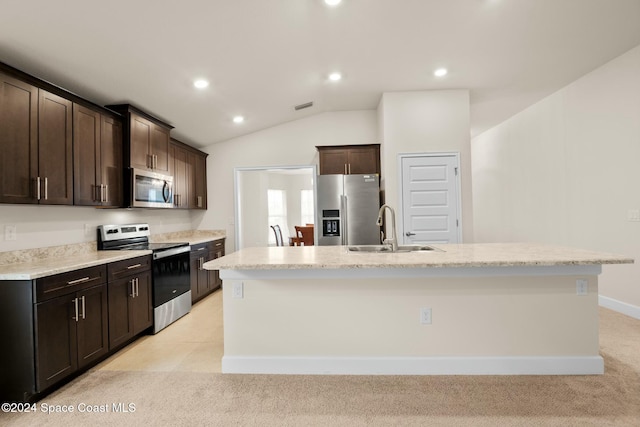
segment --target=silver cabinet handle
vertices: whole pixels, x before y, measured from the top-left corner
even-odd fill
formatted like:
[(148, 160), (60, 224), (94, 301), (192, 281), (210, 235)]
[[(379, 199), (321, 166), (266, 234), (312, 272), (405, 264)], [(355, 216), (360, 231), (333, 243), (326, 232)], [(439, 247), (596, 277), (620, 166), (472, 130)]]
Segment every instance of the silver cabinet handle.
[(78, 298), (74, 298), (73, 300), (75, 308), (75, 317), (72, 318), (77, 322), (78, 322), (79, 315), (78, 310)]
[(348, 164), (348, 174), (351, 174), (351, 164)]
[(86, 318), (85, 315), (85, 298), (84, 294), (81, 298), (82, 302), (82, 319), (84, 320)]
[(108, 194), (108, 184), (105, 184), (104, 187), (104, 202), (108, 202), (109, 201)]
[(140, 267), (143, 265), (139, 264), (133, 264), (135, 265), (131, 265), (127, 267), (128, 270)]
[(69, 281), (66, 283), (69, 285), (73, 285), (89, 281), (90, 279), (90, 277), (85, 277), (80, 279)]
[(41, 199), (41, 178), (38, 176), (36, 179), (36, 199), (39, 200)]
[(136, 297), (139, 297), (139, 278), (137, 278), (135, 279), (136, 283)]
[(197, 251), (202, 251), (207, 249), (204, 247), (200, 248), (198, 248)]
[(132, 278), (129, 282), (129, 283), (131, 286), (131, 290), (130, 294), (129, 294), (131, 298), (135, 298), (135, 278)]
[(408, 236), (412, 236), (416, 235), (416, 233), (410, 232), (406, 232), (405, 235)]
[(46, 176), (44, 179), (44, 199), (47, 200), (48, 198), (48, 179)]
[(346, 176), (347, 172), (347, 164), (344, 164), (344, 173)]
[(197, 207), (203, 207), (203, 197), (201, 196), (197, 196)]

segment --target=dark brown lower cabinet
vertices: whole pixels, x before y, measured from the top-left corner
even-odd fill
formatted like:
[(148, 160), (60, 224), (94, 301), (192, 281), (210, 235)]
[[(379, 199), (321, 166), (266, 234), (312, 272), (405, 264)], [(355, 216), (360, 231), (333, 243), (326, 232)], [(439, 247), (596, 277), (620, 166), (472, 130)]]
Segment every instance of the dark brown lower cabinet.
[(8, 369), (0, 369), (0, 402), (30, 402), (53, 390), (55, 386), (85, 370), (114, 352), (114, 348), (125, 344), (153, 325), (151, 269), (151, 256), (147, 255), (103, 265), (81, 269), (33, 280), (0, 281), (0, 324), (7, 326), (0, 329), (0, 340), (2, 347), (0, 354), (0, 365)]
[(208, 295), (217, 289), (221, 287), (221, 282), (218, 270), (205, 270), (202, 265), (206, 262), (224, 255), (224, 246), (225, 238), (213, 241), (199, 244), (191, 246), (190, 262), (192, 302), (194, 303)]
[(108, 353), (108, 344), (107, 285), (103, 283), (73, 293), (46, 300), (35, 305), (37, 390), (42, 391)]
[(114, 349), (125, 343), (139, 333), (152, 326), (153, 322), (151, 300), (151, 274), (149, 270), (133, 276), (109, 282), (109, 348)]
[(108, 276), (109, 326), (109, 349), (114, 349), (126, 343), (132, 338), (153, 325), (151, 262), (151, 256), (145, 256), (112, 263), (107, 266)]

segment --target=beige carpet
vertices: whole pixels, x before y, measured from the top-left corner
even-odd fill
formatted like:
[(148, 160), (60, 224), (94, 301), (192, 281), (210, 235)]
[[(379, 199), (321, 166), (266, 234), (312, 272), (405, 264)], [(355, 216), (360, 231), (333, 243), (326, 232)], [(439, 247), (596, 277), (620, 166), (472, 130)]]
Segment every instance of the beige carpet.
[[(47, 425), (64, 426), (82, 425), (87, 426), (115, 425), (184, 426), (202, 425), (223, 426), (406, 426), (466, 425), (471, 426), (542, 426), (551, 425), (574, 426), (640, 426), (640, 321), (601, 308), (601, 352), (605, 359), (606, 374), (599, 376), (305, 376), (231, 375), (190, 372), (135, 372), (92, 370), (38, 403), (39, 412), (27, 414), (0, 414), (0, 425), (21, 426)], [(77, 412), (70, 414), (44, 414), (40, 411), (43, 403), (50, 405), (72, 405)], [(77, 413), (82, 403), (108, 406), (109, 413)], [(134, 404), (135, 412), (117, 413), (113, 411), (113, 403)]]

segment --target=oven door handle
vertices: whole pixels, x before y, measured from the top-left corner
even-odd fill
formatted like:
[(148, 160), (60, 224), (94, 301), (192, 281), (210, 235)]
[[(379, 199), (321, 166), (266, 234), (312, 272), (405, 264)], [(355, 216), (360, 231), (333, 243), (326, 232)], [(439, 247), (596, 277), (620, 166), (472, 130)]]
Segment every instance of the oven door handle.
[(190, 246), (180, 246), (182, 247), (173, 248), (153, 253), (153, 258), (154, 260), (161, 259), (180, 254), (188, 252), (190, 252)]

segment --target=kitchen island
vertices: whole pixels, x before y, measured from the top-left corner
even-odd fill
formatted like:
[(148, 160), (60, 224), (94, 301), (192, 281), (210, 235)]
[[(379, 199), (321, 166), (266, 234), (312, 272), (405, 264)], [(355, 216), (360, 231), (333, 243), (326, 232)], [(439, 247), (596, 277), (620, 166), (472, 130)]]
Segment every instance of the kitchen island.
[(598, 277), (602, 264), (632, 263), (633, 259), (618, 255), (536, 244), (461, 244), (457, 245), (433, 245), (436, 251), (393, 253), (349, 252), (345, 246), (246, 248), (205, 264), (205, 269), (219, 269), (223, 284), (224, 324), (224, 354), (221, 370), (226, 373), (332, 374), (602, 374), (605, 364), (599, 353), (598, 330)]

